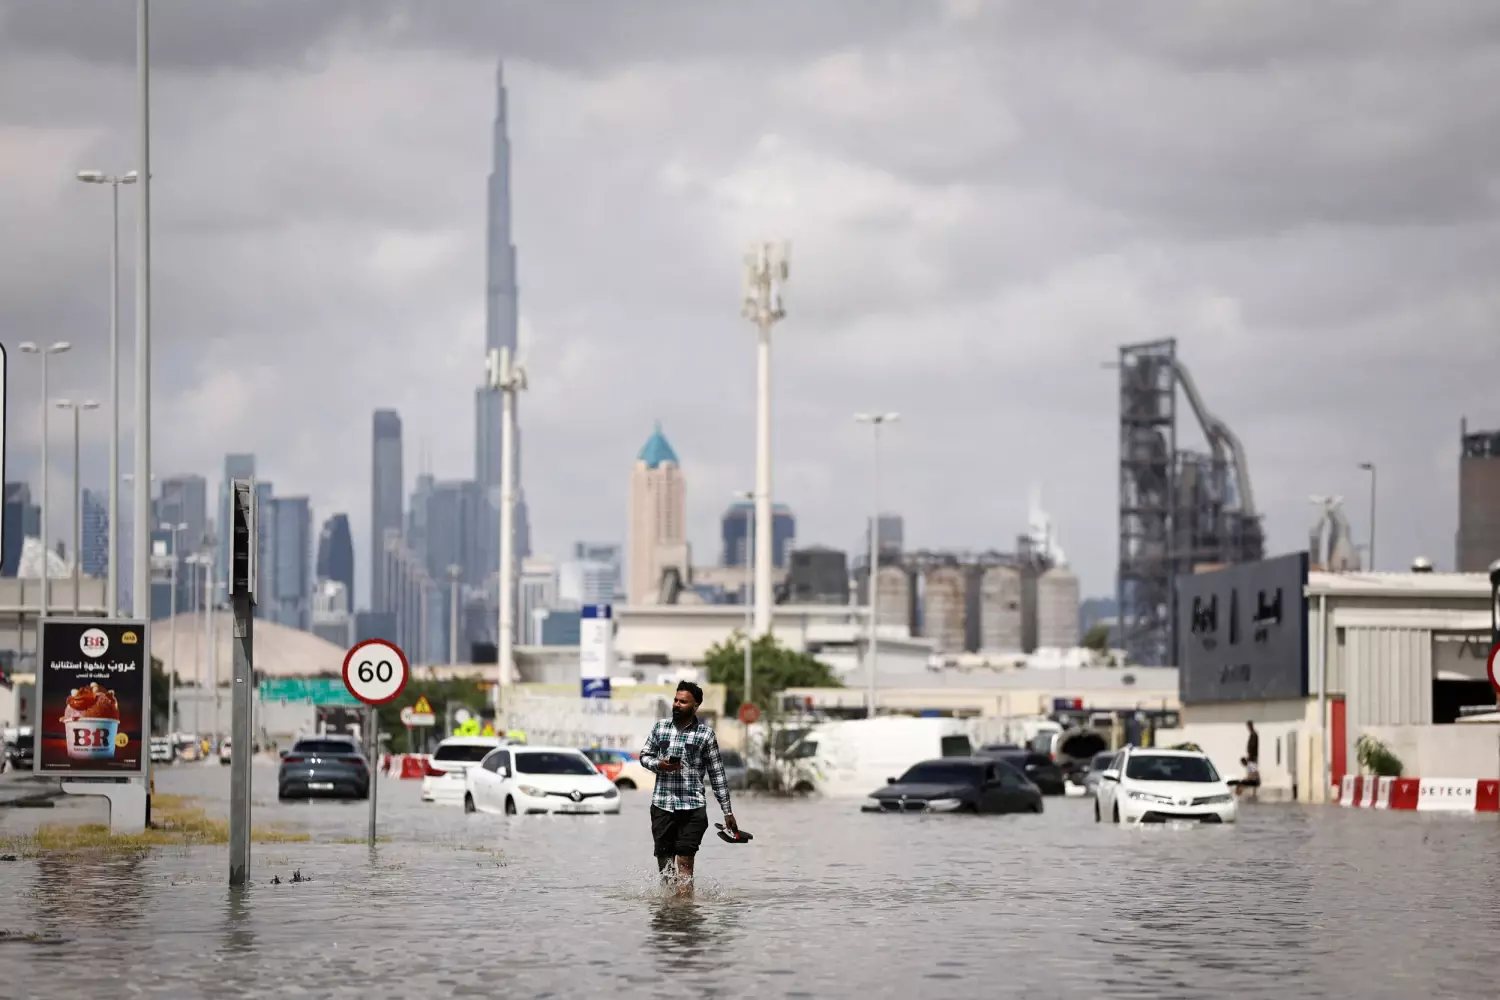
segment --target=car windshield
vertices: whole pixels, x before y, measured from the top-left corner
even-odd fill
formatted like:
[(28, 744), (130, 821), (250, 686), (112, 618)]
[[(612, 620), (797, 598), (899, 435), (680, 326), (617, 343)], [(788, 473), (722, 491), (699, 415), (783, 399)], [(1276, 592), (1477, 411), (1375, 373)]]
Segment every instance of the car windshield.
[(1102, 771), (1108, 769), (1110, 763), (1114, 756), (1113, 752), (1106, 751), (1095, 755), (1090, 764), (1090, 770), (1095, 771)]
[(1125, 776), (1130, 779), (1146, 781), (1210, 783), (1221, 781), (1220, 777), (1209, 760), (1203, 757), (1154, 755), (1139, 754), (1130, 756), (1126, 765)]
[(974, 785), (979, 783), (982, 773), (982, 769), (972, 764), (966, 764), (939, 762), (928, 762), (912, 766), (899, 780), (900, 784)]
[[(303, 740), (296, 743), (293, 748), (293, 752), (305, 754), (335, 754), (352, 755), (358, 752), (353, 742), (330, 740)], [(230, 742), (226, 740), (223, 745), (228, 746)]]
[(440, 744), (434, 755), (434, 760), (438, 761), (472, 763), (478, 763), (496, 747), (491, 745), (452, 744)]
[(518, 773), (530, 774), (586, 775), (596, 773), (589, 761), (580, 754), (575, 754), (556, 752), (529, 752), (515, 754), (515, 767)]
[(722, 763), (727, 767), (736, 768), (745, 766), (741, 755), (738, 751), (728, 750), (722, 750), (721, 755)]

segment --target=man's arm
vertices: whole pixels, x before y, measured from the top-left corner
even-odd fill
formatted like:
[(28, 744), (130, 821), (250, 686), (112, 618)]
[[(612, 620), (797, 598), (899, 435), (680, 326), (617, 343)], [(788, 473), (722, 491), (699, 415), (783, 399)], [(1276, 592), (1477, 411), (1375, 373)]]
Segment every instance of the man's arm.
[(727, 777), (716, 735), (711, 732), (703, 749), (707, 775), (715, 796), (725, 816), (733, 816)]
[(638, 755), (641, 765), (652, 773), (660, 773), (660, 759), (655, 750), (657, 743), (657, 735), (654, 725)]

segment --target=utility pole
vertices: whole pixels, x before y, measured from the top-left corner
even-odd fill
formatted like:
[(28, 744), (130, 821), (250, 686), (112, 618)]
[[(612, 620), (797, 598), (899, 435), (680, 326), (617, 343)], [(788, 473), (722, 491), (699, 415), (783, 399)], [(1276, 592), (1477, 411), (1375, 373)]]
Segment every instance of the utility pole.
[(502, 392), (501, 475), (501, 498), (499, 516), (499, 595), (497, 653), (497, 680), (495, 692), (495, 714), (497, 731), (502, 725), (503, 694), (513, 667), (514, 631), (515, 542), (514, 519), (516, 496), (515, 471), (515, 434), (517, 395), (528, 387), (525, 370), (513, 360), (509, 347), (501, 347), (490, 351), (487, 360), (487, 380), (490, 390)]
[(177, 626), (179, 574), (182, 561), (179, 548), (181, 533), (189, 527), (186, 522), (174, 524), (163, 524), (161, 529), (171, 531), (171, 581), (169, 631), (170, 635), (169, 678), (168, 737), (175, 740), (177, 719), (176, 708), (176, 686), (178, 666), (177, 657)]
[(448, 570), (450, 579), (450, 590), (449, 597), (450, 619), (449, 625), (450, 631), (448, 664), (453, 665), (457, 663), (459, 635), (459, 586), (462, 569), (456, 565), (450, 565)]
[(757, 398), (755, 503), (756, 541), (754, 557), (754, 629), (757, 637), (769, 634), (772, 628), (772, 550), (774, 538), (773, 524), (771, 449), (771, 333), (774, 324), (785, 317), (783, 289), (789, 275), (789, 243), (760, 244), (751, 248), (745, 258), (745, 281), (742, 314), (757, 326)]
[(231, 547), (229, 587), (234, 616), (233, 637), (233, 690), (231, 736), (230, 886), (241, 887), (247, 885), (250, 866), (251, 820), (251, 760), (254, 748), (253, 717), (253, 617), (257, 568), (258, 528), (255, 482), (236, 478), (231, 485)]
[[(136, 275), (135, 457), (134, 462), (133, 617), (146, 623), (151, 620), (150, 594), (151, 437), (150, 414), (151, 371), (150, 198), (151, 181), (149, 55), (149, 0), (137, 0), (137, 31), (138, 193)], [(150, 664), (151, 630), (149, 625), (143, 630), (141, 655), (145, 663)], [(147, 794), (146, 819), (150, 822), (151, 767), (148, 756), (146, 778)], [(147, 720), (152, 717), (149, 683), (145, 695)]]
[(868, 673), (867, 718), (875, 718), (877, 710), (877, 683), (878, 661), (877, 610), (880, 532), (880, 498), (879, 443), (881, 426), (897, 421), (900, 415), (896, 413), (878, 414), (858, 414), (854, 417), (857, 422), (870, 424), (872, 428), (874, 445), (873, 502), (869, 533), (868, 602), (868, 637), (867, 668)]

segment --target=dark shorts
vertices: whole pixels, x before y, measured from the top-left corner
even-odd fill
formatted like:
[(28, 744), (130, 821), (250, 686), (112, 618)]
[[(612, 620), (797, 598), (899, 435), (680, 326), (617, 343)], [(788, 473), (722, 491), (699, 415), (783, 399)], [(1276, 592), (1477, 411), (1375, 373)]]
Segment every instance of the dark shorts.
[(650, 811), (655, 856), (659, 858), (676, 856), (691, 857), (697, 853), (708, 826), (708, 815), (706, 807), (679, 811), (667, 811), (653, 805)]

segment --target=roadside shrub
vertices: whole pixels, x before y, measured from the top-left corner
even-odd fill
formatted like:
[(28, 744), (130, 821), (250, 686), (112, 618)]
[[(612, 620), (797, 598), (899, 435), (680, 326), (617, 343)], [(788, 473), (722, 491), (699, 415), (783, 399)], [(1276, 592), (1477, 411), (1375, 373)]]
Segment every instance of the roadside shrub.
[(1401, 777), (1404, 769), (1404, 764), (1385, 743), (1365, 733), (1356, 741), (1356, 754), (1359, 765), (1375, 777)]

